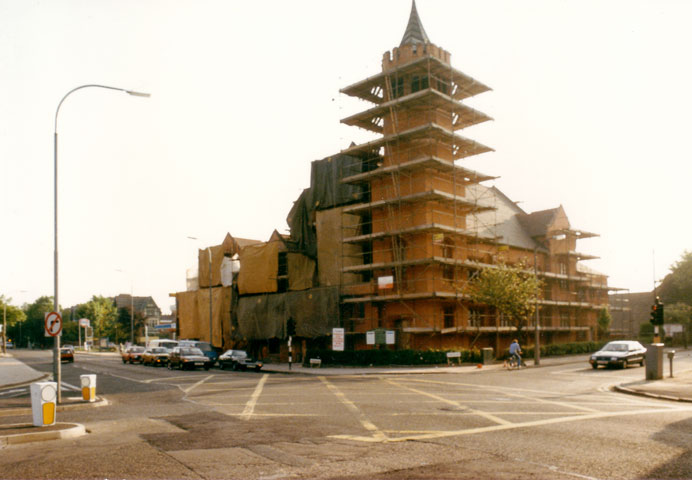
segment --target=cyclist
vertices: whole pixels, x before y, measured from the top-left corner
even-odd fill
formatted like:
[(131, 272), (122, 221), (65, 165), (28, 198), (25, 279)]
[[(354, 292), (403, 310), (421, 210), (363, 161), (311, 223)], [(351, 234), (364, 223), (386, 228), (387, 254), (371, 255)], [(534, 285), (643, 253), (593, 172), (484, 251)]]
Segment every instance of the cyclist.
[(516, 363), (517, 367), (520, 368), (522, 364), (522, 360), (521, 355), (522, 352), (519, 344), (517, 339), (514, 339), (512, 343), (509, 348), (509, 350), (510, 356), (516, 358), (517, 362)]

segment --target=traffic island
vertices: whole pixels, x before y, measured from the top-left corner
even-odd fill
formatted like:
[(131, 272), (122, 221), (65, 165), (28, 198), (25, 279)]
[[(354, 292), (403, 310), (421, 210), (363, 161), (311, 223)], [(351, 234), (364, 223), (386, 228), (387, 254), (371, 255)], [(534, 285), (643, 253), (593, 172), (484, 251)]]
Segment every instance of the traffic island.
[(82, 424), (58, 422), (52, 425), (43, 427), (37, 427), (30, 423), (22, 424), (18, 424), (0, 425), (0, 448), (7, 446), (32, 442), (62, 439), (79, 437), (86, 434), (85, 428)]

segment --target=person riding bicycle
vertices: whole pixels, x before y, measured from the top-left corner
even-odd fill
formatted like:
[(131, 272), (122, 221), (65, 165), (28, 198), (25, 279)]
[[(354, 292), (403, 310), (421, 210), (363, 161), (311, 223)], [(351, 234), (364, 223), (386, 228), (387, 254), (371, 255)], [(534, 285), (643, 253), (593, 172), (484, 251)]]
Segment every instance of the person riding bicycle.
[(516, 361), (517, 367), (521, 367), (522, 363), (521, 353), (522, 353), (520, 346), (517, 339), (514, 339), (512, 343), (509, 348), (510, 357), (512, 357), (516, 359)]

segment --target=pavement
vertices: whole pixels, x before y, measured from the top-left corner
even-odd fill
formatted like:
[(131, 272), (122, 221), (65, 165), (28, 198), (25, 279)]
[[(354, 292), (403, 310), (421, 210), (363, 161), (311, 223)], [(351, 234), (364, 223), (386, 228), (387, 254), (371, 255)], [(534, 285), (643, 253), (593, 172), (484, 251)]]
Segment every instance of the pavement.
[[(488, 365), (464, 365), (404, 367), (331, 367), (278, 364), (264, 364), (263, 371), (281, 374), (299, 374), (329, 376), (336, 375), (431, 374), (460, 373), (480, 373), (484, 371), (503, 370), (503, 363), (496, 363)], [(665, 361), (664, 378), (657, 380), (644, 380), (615, 385), (614, 389), (623, 393), (679, 402), (692, 402), (692, 370), (673, 371), (674, 376), (670, 376), (669, 367)], [(52, 426), (36, 427), (31, 423), (20, 424), (0, 424), (0, 449), (7, 445), (21, 443), (75, 437), (87, 433), (82, 425), (69, 423), (56, 423)], [(9, 353), (0, 355), (0, 390), (23, 387), (38, 381), (50, 380), (53, 375), (37, 371), (18, 360)], [(57, 408), (57, 412), (74, 409), (100, 407), (108, 404), (107, 399), (97, 397), (97, 402), (85, 402), (81, 397), (63, 398), (63, 402)], [(531, 369), (562, 364), (588, 362), (588, 354), (562, 357), (550, 357), (541, 359), (540, 366), (532, 366), (532, 359), (527, 359)], [(33, 411), (24, 398), (23, 405), (11, 404), (0, 404), (0, 417), (31, 416)], [(689, 356), (690, 350), (679, 353)]]

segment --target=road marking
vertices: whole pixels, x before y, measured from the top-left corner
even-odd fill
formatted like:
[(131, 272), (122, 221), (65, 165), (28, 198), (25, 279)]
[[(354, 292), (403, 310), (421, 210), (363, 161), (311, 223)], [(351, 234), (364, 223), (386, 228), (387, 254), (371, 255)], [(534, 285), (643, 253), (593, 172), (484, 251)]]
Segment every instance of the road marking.
[(387, 436), (373, 424), (357, 406), (343, 394), (340, 389), (330, 382), (323, 376), (318, 377), (346, 408), (352, 412), (356, 416), (363, 427), (372, 433), (372, 437), (367, 437), (379, 442), (383, 442), (388, 440)]
[(443, 397), (421, 390), (405, 386), (393, 380), (387, 379), (386, 382), (399, 387), (434, 399), (447, 404), (466, 409), (472, 413), (498, 424), (503, 425), (511, 424), (512, 423), (489, 413), (474, 409), (457, 401), (449, 400)]
[(525, 394), (514, 392), (526, 391), (543, 394), (555, 395), (555, 392), (545, 391), (539, 391), (522, 389), (507, 387), (499, 387), (483, 385), (433, 381), (420, 379), (411, 379), (411, 381), (426, 383), (440, 383), (450, 385), (477, 388), (481, 390), (492, 391), (499, 392), (507, 396), (525, 399), (534, 402), (556, 405), (567, 408), (571, 408), (588, 412), (598, 412), (598, 410), (572, 403), (553, 400), (548, 400), (537, 397), (529, 396)]
[(184, 391), (182, 392), (188, 393), (195, 388), (208, 380), (214, 377), (214, 375), (210, 375), (197, 382), (189, 387), (185, 389), (181, 389)]
[[(562, 417), (519, 423), (514, 423), (507, 425), (498, 425), (461, 430), (447, 431), (440, 431), (415, 435), (409, 435), (401, 437), (389, 437), (387, 441), (394, 442), (429, 440), (455, 436), (461, 436), (515, 429), (519, 428), (536, 427), (554, 424), (622, 416), (659, 413), (672, 410), (660, 409), (649, 409), (647, 410), (642, 410), (623, 412), (602, 412), (578, 415), (567, 417)], [(345, 435), (331, 435), (330, 438), (343, 439), (371, 443), (376, 443), (383, 441), (375, 436), (369, 437), (365, 436)], [(691, 411), (692, 407), (673, 409), (676, 411)]]
[(81, 391), (81, 388), (67, 383), (63, 381), (61, 383), (62, 388), (67, 387), (68, 390), (77, 391)]
[(242, 412), (241, 417), (244, 420), (249, 420), (253, 415), (256, 404), (259, 397), (263, 389), (265, 383), (268, 377), (268, 374), (264, 374), (258, 383), (255, 389), (245, 407), (244, 411)]

